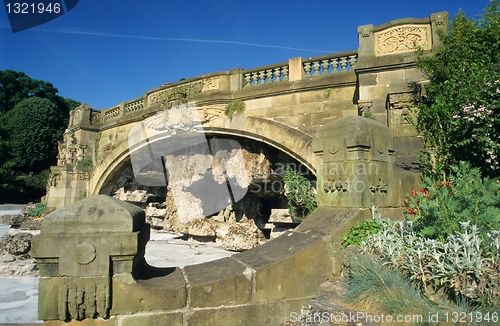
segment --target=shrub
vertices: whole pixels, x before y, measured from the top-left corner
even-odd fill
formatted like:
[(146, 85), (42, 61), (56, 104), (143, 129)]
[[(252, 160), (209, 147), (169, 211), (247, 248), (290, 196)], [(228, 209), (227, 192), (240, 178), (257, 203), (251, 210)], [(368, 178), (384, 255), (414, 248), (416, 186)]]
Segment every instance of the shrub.
[(317, 207), (316, 196), (316, 190), (309, 180), (297, 171), (296, 171), (288, 165), (284, 170), (284, 174), (283, 179), (284, 183), (284, 187), (280, 194), (286, 194), (290, 214), (295, 217), (304, 218), (308, 215)]
[(405, 214), (407, 219), (414, 221), (416, 229), (421, 236), (444, 241), (447, 237), (460, 229), (460, 222), (471, 221), (472, 225), (477, 225), (481, 231), (481, 237), (485, 240), (486, 233), (492, 230), (500, 230), (500, 183), (488, 178), (482, 178), (479, 168), (471, 168), (469, 163), (462, 162), (457, 166), (451, 166), (452, 173), (447, 181), (443, 181), (430, 177), (425, 177), (421, 185), (424, 190), (414, 191), (406, 197), (407, 210)]
[(243, 113), (245, 110), (245, 102), (244, 102), (240, 100), (236, 100), (229, 102), (226, 106), (225, 111), (226, 117), (227, 115), (230, 119), (231, 118), (236, 115), (239, 114)]
[(454, 232), (444, 241), (438, 241), (422, 237), (417, 234), (414, 224), (410, 221), (392, 221), (374, 213), (374, 220), (381, 225), (381, 231), (368, 237), (360, 246), (363, 252), (379, 255), (385, 264), (396, 268), (410, 279), (416, 282), (427, 292), (436, 291), (442, 288), (452, 296), (462, 296), (477, 302), (483, 302), (497, 306), (500, 298), (500, 231), (491, 231), (486, 233), (486, 240), (484, 244), (479, 236), (480, 230), (469, 222), (460, 222), (461, 232)]
[(351, 227), (350, 231), (346, 234), (343, 238), (342, 246), (346, 247), (350, 245), (354, 245), (359, 246), (369, 235), (377, 233), (381, 230), (381, 225), (372, 219), (370, 220), (366, 220)]
[(500, 176), (500, 146), (498, 142), (500, 138), (500, 72), (498, 65), (500, 58), (500, 1), (492, 0), (489, 6), (485, 7), (483, 14), (475, 19), (466, 17), (462, 11), (454, 18), (450, 30), (439, 35), (444, 45), (435, 55), (427, 56), (422, 50), (417, 64), (425, 76), (429, 78), (430, 83), (426, 87), (426, 95), (420, 105), (416, 127), (432, 153), (430, 161), (425, 162), (432, 173), (447, 175), (450, 166), (462, 160), (470, 161), (473, 166), (480, 168), (483, 174), (493, 177)]
[[(414, 284), (395, 270), (383, 265), (369, 257), (361, 255), (358, 259), (350, 263), (348, 270), (348, 275), (347, 284), (348, 290), (345, 299), (348, 303), (356, 304), (359, 310), (366, 310), (382, 312), (385, 314), (412, 315), (418, 316), (424, 311), (430, 313), (441, 312), (439, 308), (422, 295)], [(412, 320), (413, 324), (427, 320)]]
[(34, 208), (32, 208), (28, 211), (28, 215), (31, 217), (40, 217), (44, 213), (47, 208), (44, 204), (38, 203), (36, 203)]

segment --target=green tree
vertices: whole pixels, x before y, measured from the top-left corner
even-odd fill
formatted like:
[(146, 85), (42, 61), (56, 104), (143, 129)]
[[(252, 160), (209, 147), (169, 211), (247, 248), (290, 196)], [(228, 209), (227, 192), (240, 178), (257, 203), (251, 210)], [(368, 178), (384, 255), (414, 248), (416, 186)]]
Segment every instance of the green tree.
[(19, 103), (3, 117), (6, 122), (6, 126), (10, 134), (10, 147), (16, 167), (16, 170), (20, 172), (33, 172), (37, 173), (55, 164), (57, 152), (57, 141), (61, 139), (64, 130), (67, 125), (67, 112), (61, 112), (55, 104), (47, 99), (32, 97), (24, 100)]
[(7, 198), (10, 193), (15, 190), (15, 179), (12, 173), (14, 163), (10, 154), (10, 149), (7, 142), (6, 130), (0, 125), (0, 198)]
[(436, 55), (432, 56), (421, 53), (417, 64), (424, 74), (429, 78), (430, 82), (426, 87), (427, 94), (419, 108), (417, 129), (424, 138), (433, 155), (428, 161), (428, 171), (445, 177), (450, 170), (450, 166), (455, 165), (460, 161), (468, 161), (474, 166), (480, 168), (484, 176), (500, 176), (500, 65), (500, 0), (493, 0), (484, 10), (483, 14), (476, 19), (467, 18), (463, 12), (459, 13), (450, 24), (449, 32), (441, 35), (444, 46)]
[(27, 98), (35, 96), (41, 98), (45, 98), (51, 101), (56, 102), (60, 101), (58, 94), (57, 96), (58, 90), (51, 83), (34, 79), (31, 78), (24, 73), (11, 70), (0, 71), (0, 115), (12, 110), (18, 103)]

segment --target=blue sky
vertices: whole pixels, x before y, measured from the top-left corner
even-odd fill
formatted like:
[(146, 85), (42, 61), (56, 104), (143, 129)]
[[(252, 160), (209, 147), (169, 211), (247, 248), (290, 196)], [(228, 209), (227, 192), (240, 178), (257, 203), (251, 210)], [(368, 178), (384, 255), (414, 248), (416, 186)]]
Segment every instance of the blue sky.
[(366, 24), (380, 25), (399, 18), (425, 18), (434, 12), (447, 11), (452, 18), (462, 8), (469, 17), (477, 17), (490, 2), (486, 0), (472, 1), (459, 0), (377, 1), (294, 1), (183, 0), (111, 1), (81, 0), (75, 8), (62, 16), (38, 27), (12, 34), (5, 8), (0, 10), (0, 70), (10, 69), (24, 72), (32, 78), (51, 82), (59, 91), (59, 95), (89, 104), (96, 109), (109, 108), (119, 103), (140, 97), (147, 91), (168, 82), (195, 77), (203, 74), (239, 68), (247, 69), (286, 61), (294, 57), (307, 57), (358, 49), (357, 27)]

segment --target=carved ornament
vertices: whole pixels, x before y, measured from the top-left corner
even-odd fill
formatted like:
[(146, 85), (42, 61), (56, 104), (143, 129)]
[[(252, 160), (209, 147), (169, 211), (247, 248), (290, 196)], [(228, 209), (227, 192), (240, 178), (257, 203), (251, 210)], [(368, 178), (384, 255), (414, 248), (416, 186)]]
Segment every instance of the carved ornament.
[(425, 50), (431, 49), (431, 35), (430, 26), (426, 25), (404, 25), (400, 26), (394, 27), (381, 31), (375, 33), (375, 56), (394, 54), (415, 51), (416, 47), (420, 47)]

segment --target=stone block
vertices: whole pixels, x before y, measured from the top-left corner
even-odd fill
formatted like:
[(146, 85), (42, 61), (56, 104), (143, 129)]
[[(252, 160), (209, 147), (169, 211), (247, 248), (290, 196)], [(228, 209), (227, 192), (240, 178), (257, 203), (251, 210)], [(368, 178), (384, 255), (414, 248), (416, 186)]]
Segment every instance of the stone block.
[(135, 280), (128, 275), (115, 275), (113, 278), (112, 288), (113, 302), (111, 312), (112, 315), (156, 311), (163, 311), (175, 309), (180, 309), (186, 307), (186, 285), (180, 269), (178, 268), (157, 268), (148, 266), (147, 271), (148, 275), (141, 277), (141, 279)]
[(280, 301), (275, 302), (259, 303), (256, 304), (227, 307), (220, 307), (211, 309), (196, 310), (185, 314), (185, 318), (184, 325), (189, 326), (197, 326), (201, 325), (208, 326), (223, 326), (246, 325), (282, 325), (284, 321), (284, 304)]
[(321, 90), (319, 91), (312, 91), (299, 93), (299, 100), (301, 104), (304, 103), (314, 103), (321, 102), (326, 100), (329, 94), (326, 90)]
[(359, 86), (361, 87), (370, 86), (374, 86), (378, 84), (378, 75), (375, 73), (370, 73), (366, 74), (360, 74), (359, 77)]
[(310, 302), (312, 298), (313, 297), (307, 297), (303, 298), (291, 299), (284, 300), (284, 316), (285, 320), (284, 321), (286, 322), (290, 320), (291, 313), (296, 313), (297, 316), (299, 316), (301, 312), (302, 307), (307, 306)]
[(304, 72), (303, 71), (302, 61), (302, 57), (295, 57), (297, 58), (293, 58), (289, 59), (289, 81), (300, 81), (303, 77)]
[(367, 209), (354, 209), (344, 208), (322, 207), (318, 207), (313, 213), (298, 226), (294, 231), (305, 233), (315, 234), (321, 237), (328, 238), (331, 242), (341, 243), (344, 235), (349, 232), (351, 226), (361, 222), (371, 217), (371, 212)]
[(372, 57), (375, 55), (374, 44), (374, 37), (373, 33), (374, 29), (374, 24), (369, 24), (367, 25), (363, 25), (358, 27), (358, 35), (359, 45), (358, 50), (359, 62), (366, 57)]
[(369, 91), (371, 86), (361, 86), (358, 88), (359, 94), (359, 100), (368, 101), (370, 101), (371, 100)]
[(323, 112), (315, 113), (310, 115), (311, 119), (311, 125), (317, 126), (321, 126), (331, 121), (342, 117), (343, 115), (342, 116), (343, 111), (337, 110), (329, 110)]
[(141, 314), (129, 316), (123, 316), (121, 320), (121, 326), (144, 326), (148, 325), (169, 326), (183, 326), (183, 314), (180, 312), (156, 312), (158, 313)]
[(300, 94), (298, 93), (293, 93), (291, 94), (281, 95), (277, 95), (272, 97), (272, 106), (275, 107), (285, 106), (289, 106), (293, 104), (298, 104), (299, 102)]
[(408, 81), (422, 81), (427, 79), (423, 74), (421, 70), (417, 68), (412, 68), (408, 69), (405, 69), (404, 72), (404, 78)]
[(387, 98), (385, 95), (384, 97), (376, 98), (373, 99), (372, 102), (371, 110), (372, 114), (380, 114), (384, 116), (383, 121), (384, 122), (380, 121), (379, 122), (387, 126), (387, 108), (386, 106), (387, 102)]
[[(108, 196), (100, 195), (76, 202), (67, 207), (56, 210), (45, 216), (41, 229), (41, 233), (32, 239), (32, 255), (39, 263), (42, 274), (50, 277), (40, 282), (42, 290), (40, 294), (41, 310), (50, 312), (50, 319), (57, 311), (57, 319), (63, 320), (70, 319), (82, 320), (89, 317), (108, 318), (111, 307), (110, 300), (110, 278), (113, 273), (126, 273), (130, 278), (135, 266), (143, 259), (146, 243), (149, 238), (149, 225), (145, 224), (144, 212), (140, 208)], [(57, 295), (55, 288), (57, 283)]]
[(262, 98), (250, 100), (245, 101), (245, 111), (251, 111), (257, 109), (270, 108), (272, 105), (272, 98), (270, 97), (265, 97), (267, 98)]
[(393, 81), (398, 80), (404, 80), (405, 78), (405, 71), (404, 69), (400, 69), (398, 70), (382, 71), (378, 72), (378, 85), (381, 86), (385, 86), (390, 85)]
[(282, 107), (276, 107), (261, 109), (256, 109), (251, 112), (252, 117), (253, 116), (262, 117), (270, 119), (273, 119), (279, 117), (284, 117), (291, 116), (292, 114), (291, 107), (289, 106), (284, 106)]
[(302, 126), (310, 126), (311, 124), (311, 115), (309, 114), (302, 114), (304, 115), (292, 116), (288, 116), (275, 118), (275, 120), (290, 126), (296, 126), (294, 127), (299, 128)]
[(330, 253), (331, 245), (315, 235), (292, 232), (288, 232), (271, 241), (248, 251), (232, 256), (235, 259), (255, 270), (255, 283), (254, 302), (264, 302), (283, 299), (311, 296), (318, 292), (319, 286), (331, 274), (332, 266)]
[(346, 86), (342, 87), (335, 87), (331, 89), (330, 94), (328, 98), (335, 101), (335, 100), (344, 99), (348, 99), (352, 101), (356, 88), (355, 86)]
[(385, 218), (389, 218), (392, 220), (404, 220), (405, 216), (404, 215), (405, 208), (401, 207), (384, 207), (386, 208), (380, 207), (382, 208), (377, 208), (377, 212), (383, 217)]
[[(45, 277), (41, 276), (39, 282), (38, 290), (40, 294), (38, 298), (38, 318), (41, 320), (55, 320), (59, 319), (58, 310), (59, 281), (59, 278), (51, 277)], [(42, 275), (42, 270), (40, 270), (40, 274)]]
[(319, 102), (316, 102), (312, 103), (305, 103), (292, 106), (291, 111), (293, 116), (301, 115), (309, 113), (315, 113), (323, 111), (323, 102), (317, 103)]
[(387, 96), (387, 87), (385, 84), (381, 84), (380, 81), (378, 86), (370, 86), (369, 89), (369, 98), (373, 100), (372, 101), (375, 99), (383, 98), (385, 100)]
[[(356, 109), (356, 113), (357, 111), (357, 107), (353, 102), (352, 98), (347, 98), (345, 99), (340, 99), (333, 101), (324, 102), (323, 109), (323, 111), (339, 111), (341, 112), (347, 110)], [(341, 116), (345, 116), (343, 112)]]
[(184, 268), (185, 274), (188, 281), (191, 301), (191, 307), (217, 307), (223, 305), (237, 305), (250, 302), (252, 295), (252, 284), (253, 272), (245, 266), (231, 258), (224, 258), (218, 260), (198, 265), (188, 266)]

